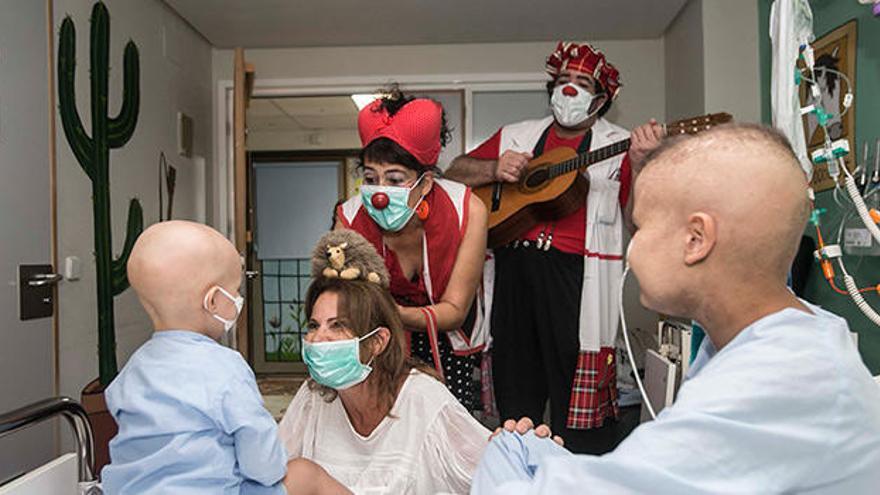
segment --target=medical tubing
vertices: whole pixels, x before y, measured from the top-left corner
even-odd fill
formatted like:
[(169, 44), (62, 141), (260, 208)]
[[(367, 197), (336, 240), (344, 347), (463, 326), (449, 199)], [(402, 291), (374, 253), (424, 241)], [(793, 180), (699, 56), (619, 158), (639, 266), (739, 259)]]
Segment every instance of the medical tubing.
[(853, 301), (866, 317), (880, 327), (880, 316), (865, 300), (858, 288), (853, 277), (846, 273), (843, 278), (849, 294)]
[[(838, 76), (846, 83), (847, 91), (843, 93), (852, 95), (852, 85), (847, 75), (839, 71), (821, 66), (813, 66), (810, 71), (815, 77), (815, 78), (805, 75), (801, 71), (801, 78), (813, 85), (818, 85), (818, 81), (816, 80), (818, 77), (817, 72), (826, 73), (824, 72), (829, 72)], [(839, 117), (841, 118), (845, 116), (853, 105), (850, 104), (849, 106), (845, 106)]]
[[(841, 220), (837, 235), (837, 245), (842, 245), (844, 226), (851, 216), (851, 212), (847, 212)], [(880, 285), (862, 288), (858, 289), (859, 293), (874, 292), (878, 292), (880, 295)], [(832, 272), (832, 277), (827, 280), (835, 292), (844, 295), (848, 295), (849, 293), (838, 288), (834, 282)], [(843, 274), (848, 274), (842, 256), (838, 260)], [(880, 192), (880, 188), (876, 188), (864, 195), (866, 199), (875, 194)], [(830, 260), (823, 260), (823, 263), (828, 263), (830, 266)], [(821, 238), (821, 233), (817, 228), (817, 233)]]
[(636, 382), (642, 396), (645, 404), (652, 419), (656, 419), (656, 415), (638, 372), (638, 368), (635, 361), (628, 334), (623, 303), (626, 278), (630, 270), (629, 265), (627, 264), (622, 275), (621, 279), (619, 295), (619, 311), (625, 345), (627, 352), (628, 358), (631, 364)]
[(845, 180), (845, 186), (854, 204), (856, 210), (866, 227), (872, 235), (876, 242), (880, 243), (880, 229), (874, 221), (864, 201), (859, 192), (854, 178), (847, 169)]

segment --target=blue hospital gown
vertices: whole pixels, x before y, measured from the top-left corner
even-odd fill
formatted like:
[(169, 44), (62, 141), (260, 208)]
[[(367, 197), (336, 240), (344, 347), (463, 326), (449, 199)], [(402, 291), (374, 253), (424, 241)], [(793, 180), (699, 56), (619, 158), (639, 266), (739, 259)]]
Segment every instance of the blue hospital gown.
[(126, 366), (106, 390), (107, 407), (119, 426), (119, 432), (110, 443), (111, 463), (102, 470), (102, 484), (106, 494), (197, 494), (286, 493), (280, 482), (285, 475), (287, 456), (278, 438), (276, 422), (263, 406), (253, 372), (238, 353), (195, 331), (159, 331), (132, 355)]
[(789, 307), (751, 324), (717, 353), (709, 338), (705, 339), (674, 405), (663, 410), (655, 421), (641, 425), (614, 451), (603, 456), (572, 455), (548, 440), (509, 434), (496, 438), (485, 453), (473, 482), (471, 494), (657, 493), (662, 494), (757, 493), (880, 494), (880, 389), (862, 362), (843, 319), (809, 304), (812, 315)]

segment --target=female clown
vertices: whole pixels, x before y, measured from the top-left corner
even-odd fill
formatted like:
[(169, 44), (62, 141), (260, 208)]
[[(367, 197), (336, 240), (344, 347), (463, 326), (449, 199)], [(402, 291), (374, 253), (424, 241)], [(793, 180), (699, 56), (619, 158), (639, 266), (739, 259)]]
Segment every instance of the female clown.
[(371, 242), (382, 257), (391, 277), (390, 290), (397, 304), (404, 327), (409, 330), (407, 342), (411, 354), (434, 366), (451, 391), (467, 409), (479, 409), (478, 393), (472, 378), (479, 346), (472, 343), (461, 329), (471, 310), (481, 276), (485, 257), (487, 226), (487, 210), (465, 185), (438, 178), (436, 166), (441, 147), (446, 144), (448, 134), (442, 105), (430, 99), (406, 97), (395, 87), (388, 96), (377, 100), (359, 113), (358, 126), (363, 148), (360, 155), (364, 181), (359, 194), (337, 207), (335, 227), (355, 230)]

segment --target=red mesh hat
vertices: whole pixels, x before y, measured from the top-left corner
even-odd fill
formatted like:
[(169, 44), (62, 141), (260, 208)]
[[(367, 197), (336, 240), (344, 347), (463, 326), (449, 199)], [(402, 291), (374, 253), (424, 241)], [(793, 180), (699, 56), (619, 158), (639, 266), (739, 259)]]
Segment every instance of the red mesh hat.
[(376, 100), (359, 112), (358, 127), (362, 146), (365, 147), (375, 140), (381, 138), (389, 138), (415, 157), (424, 166), (428, 167), (436, 165), (441, 148), (440, 137), (442, 121), (442, 108), (440, 104), (428, 99), (415, 99), (403, 105), (392, 117), (381, 106), (381, 100)]
[(601, 83), (612, 99), (616, 98), (622, 85), (619, 78), (619, 71), (607, 61), (603, 53), (591, 45), (586, 43), (582, 44), (574, 42), (559, 42), (556, 48), (546, 60), (546, 72), (555, 80), (563, 70), (568, 69), (590, 74)]

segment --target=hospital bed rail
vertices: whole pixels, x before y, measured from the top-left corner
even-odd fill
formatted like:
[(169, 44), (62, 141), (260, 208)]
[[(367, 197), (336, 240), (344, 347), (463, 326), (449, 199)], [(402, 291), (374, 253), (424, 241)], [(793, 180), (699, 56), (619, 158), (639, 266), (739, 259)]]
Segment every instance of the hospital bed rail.
[(28, 428), (47, 420), (59, 416), (64, 417), (73, 430), (75, 437), (78, 466), (78, 474), (80, 493), (90, 495), (100, 494), (101, 492), (97, 479), (93, 471), (94, 449), (93, 433), (86, 412), (78, 402), (68, 397), (55, 397), (36, 402), (8, 412), (0, 414), (0, 438)]

